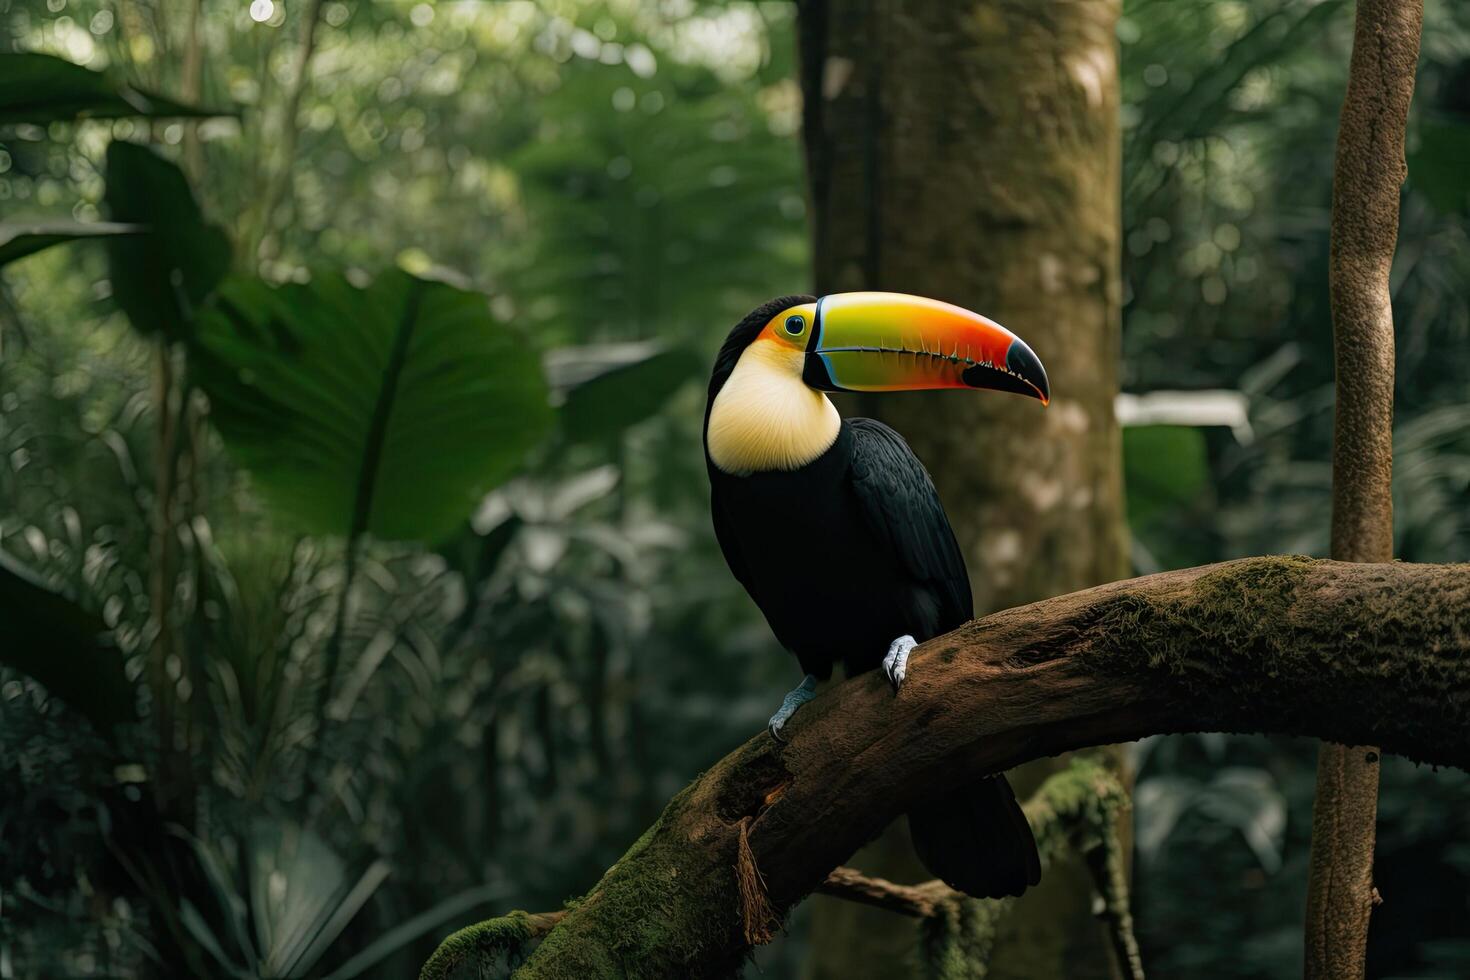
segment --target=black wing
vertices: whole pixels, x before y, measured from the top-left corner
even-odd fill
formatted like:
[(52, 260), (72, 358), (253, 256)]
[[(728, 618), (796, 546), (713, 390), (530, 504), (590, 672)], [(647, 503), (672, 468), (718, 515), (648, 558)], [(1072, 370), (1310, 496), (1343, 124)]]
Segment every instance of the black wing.
[(934, 486), (924, 466), (897, 432), (874, 419), (854, 418), (848, 420), (854, 435), (852, 473), (854, 490), (867, 523), (877, 539), (885, 544), (916, 586), (929, 593), (938, 606), (939, 632), (950, 630), (973, 617), (973, 604), (965, 562)]
[[(754, 597), (751, 578), (745, 563), (737, 532), (730, 526), (720, 499), (711, 489), (711, 515), (717, 541), (726, 560), (727, 564), (737, 581)], [(711, 476), (712, 484), (716, 477), (712, 471)]]

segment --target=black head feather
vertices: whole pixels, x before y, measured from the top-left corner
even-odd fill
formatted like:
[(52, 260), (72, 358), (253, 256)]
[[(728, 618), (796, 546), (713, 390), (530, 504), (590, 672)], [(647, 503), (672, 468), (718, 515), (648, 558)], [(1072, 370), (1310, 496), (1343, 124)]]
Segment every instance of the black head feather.
[(733, 371), (742, 353), (759, 334), (765, 325), (783, 310), (796, 306), (815, 302), (817, 297), (801, 294), (795, 294), (772, 299), (758, 307), (745, 317), (731, 330), (716, 357), (709, 388), (705, 416), (705, 422), (707, 427), (710, 411), (716, 396)]

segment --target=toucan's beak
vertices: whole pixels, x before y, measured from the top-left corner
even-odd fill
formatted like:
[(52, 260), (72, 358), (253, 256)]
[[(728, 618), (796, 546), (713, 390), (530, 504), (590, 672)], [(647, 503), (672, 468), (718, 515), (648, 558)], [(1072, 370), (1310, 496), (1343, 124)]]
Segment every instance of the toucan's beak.
[(810, 387), (830, 391), (885, 391), (954, 388), (983, 388), (1017, 392), (1049, 403), (1049, 383), (1043, 365), (1025, 342), (989, 318), (947, 303), (911, 295), (877, 292), (829, 294), (818, 301), (806, 353), (803, 378)]

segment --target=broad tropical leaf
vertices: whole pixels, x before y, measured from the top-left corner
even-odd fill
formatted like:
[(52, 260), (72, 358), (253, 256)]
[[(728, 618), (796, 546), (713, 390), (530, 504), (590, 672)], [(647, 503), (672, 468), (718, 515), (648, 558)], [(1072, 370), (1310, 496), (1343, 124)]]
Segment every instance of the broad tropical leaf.
[(560, 414), (563, 432), (572, 442), (590, 442), (606, 440), (655, 414), (678, 389), (702, 374), (700, 359), (691, 351), (681, 348), (665, 349), (661, 345), (638, 343), (564, 349), (556, 352), (548, 365), (554, 380), (565, 381), (566, 398)]
[(215, 421), (226, 442), (266, 496), (290, 522), (307, 531), (353, 536), (365, 531), (382, 538), (437, 540), (458, 528), (486, 492), (512, 473), (549, 427), (552, 415), (536, 354), (517, 332), (494, 320), (483, 296), (392, 270), (361, 289), (336, 273), (317, 275), (311, 282), (273, 288), (253, 279), (230, 279), (202, 314), (191, 359), (195, 379), (210, 396)]
[[(349, 864), (314, 832), (291, 823), (261, 818), (243, 836), (233, 856), (187, 834), (214, 902), (215, 924), (189, 899), (179, 901), (179, 919), (190, 935), (229, 976), (239, 978), (321, 976), (323, 959), (335, 949), (344, 931), (389, 875), (389, 865), (380, 859)], [(388, 928), (365, 946), (354, 951), (328, 975), (329, 980), (351, 980), (427, 932), (477, 906), (505, 895), (504, 885), (481, 885), (460, 892)]]
[(0, 267), (55, 245), (80, 240), (117, 235), (135, 235), (143, 229), (139, 225), (105, 222), (44, 221), (35, 223), (12, 222), (0, 223)]
[(185, 898), (179, 905), (180, 921), (197, 944), (231, 977), (300, 977), (315, 973), (320, 960), (389, 875), (389, 865), (380, 859), (348, 864), (315, 832), (292, 823), (271, 818), (256, 819), (238, 843), (234, 861), (201, 840), (189, 838), (225, 928), (217, 930), (194, 903)]
[(0, 125), (24, 123), (43, 125), (53, 122), (92, 118), (151, 117), (203, 117), (235, 114), (222, 110), (188, 105), (136, 88), (105, 73), (96, 72), (54, 56), (38, 53), (0, 54)]
[(52, 588), (17, 560), (0, 551), (0, 621), (3, 625), (0, 662), (23, 672), (43, 684), (52, 695), (74, 707), (100, 728), (135, 718), (134, 688), (125, 675), (122, 654), (103, 641), (106, 630), (102, 620)]
[(116, 140), (108, 146), (105, 201), (113, 221), (143, 224), (150, 230), (140, 236), (108, 239), (108, 255), (113, 297), (138, 331), (148, 334), (159, 332), (171, 339), (184, 339), (189, 332), (194, 311), (229, 270), (231, 248), (223, 229), (206, 222), (181, 169), (142, 145)]

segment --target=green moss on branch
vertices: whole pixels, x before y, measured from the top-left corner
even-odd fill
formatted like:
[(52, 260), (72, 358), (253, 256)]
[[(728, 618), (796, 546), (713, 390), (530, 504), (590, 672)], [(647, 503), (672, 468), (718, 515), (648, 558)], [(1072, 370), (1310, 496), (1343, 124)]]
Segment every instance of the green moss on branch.
[(734, 869), (740, 825), (749, 816), (751, 852), (775, 909), (783, 914), (898, 813), (942, 786), (1062, 751), (1173, 731), (1268, 731), (1374, 744), (1423, 762), (1470, 767), (1470, 567), (1350, 564), (1297, 558), (1258, 558), (1157, 575), (1093, 589), (998, 613), (922, 645), (913, 655), (908, 683), (896, 698), (879, 676), (856, 678), (819, 697), (793, 721), (790, 742), (779, 746), (761, 734), (722, 760), (673, 800), (654, 826), (532, 953), (518, 975), (530, 978), (712, 977), (737, 971), (746, 952)]
[[(1073, 853), (1085, 857), (1089, 864), (1113, 869), (1112, 857), (1119, 853), (1118, 818), (1129, 805), (1127, 792), (1113, 773), (1093, 759), (1075, 757), (1067, 768), (1049, 777), (1023, 807), (1036, 839), (1043, 871)], [(998, 929), (1014, 903), (1013, 899), (975, 900), (951, 889), (935, 903), (935, 911), (922, 922), (920, 930), (920, 959), (930, 980), (985, 980)], [(1126, 878), (1109, 876), (1096, 880), (1117, 947), (1137, 949), (1127, 908)], [(1125, 960), (1125, 975), (1132, 976)]]
[(485, 975), (491, 964), (503, 959), (508, 965), (515, 965), (522, 957), (525, 944), (534, 938), (530, 914), (519, 910), (457, 930), (443, 941), (420, 971), (420, 980), (448, 980), (464, 963), (475, 963), (477, 975)]

